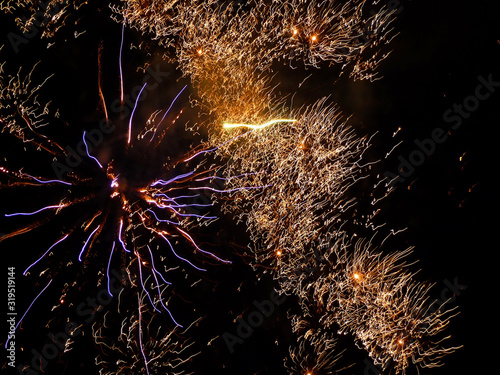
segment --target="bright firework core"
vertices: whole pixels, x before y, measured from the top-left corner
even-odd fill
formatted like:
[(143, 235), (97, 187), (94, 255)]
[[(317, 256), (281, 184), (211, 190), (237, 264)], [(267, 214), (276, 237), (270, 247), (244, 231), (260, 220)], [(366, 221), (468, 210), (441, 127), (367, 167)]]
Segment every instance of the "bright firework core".
[[(126, 194), (128, 189), (129, 185), (128, 179), (120, 173), (115, 172), (113, 167), (114, 163), (112, 160), (108, 165), (106, 171), (106, 175), (108, 179), (109, 187), (111, 190), (110, 198), (114, 198), (123, 194)], [(136, 189), (131, 189), (132, 191)]]

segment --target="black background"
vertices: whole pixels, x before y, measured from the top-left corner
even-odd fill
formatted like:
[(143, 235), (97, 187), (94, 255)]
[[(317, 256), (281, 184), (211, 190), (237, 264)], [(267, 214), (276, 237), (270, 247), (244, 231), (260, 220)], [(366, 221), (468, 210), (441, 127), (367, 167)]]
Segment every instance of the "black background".
[[(449, 136), (384, 203), (380, 218), (391, 228), (409, 228), (399, 236), (402, 244), (415, 246), (420, 279), (436, 282), (435, 297), (445, 288), (444, 279), (468, 286), (454, 301), (460, 312), (449, 328), (452, 344), (465, 346), (446, 358), (443, 368), (421, 370), (421, 374), (499, 373), (496, 339), (498, 334), (497, 313), (498, 208), (499, 198), (498, 159), (499, 93), (495, 92), (455, 131), (443, 119), (443, 113), (474, 93), (480, 76), (500, 82), (500, 30), (498, 18), (500, 8), (494, 1), (403, 1), (393, 26), (399, 34), (390, 44), (391, 53), (380, 67), (380, 80), (355, 82), (343, 76), (338, 81), (324, 69), (303, 85), (296, 95), (305, 103), (323, 95), (330, 95), (346, 115), (352, 115), (350, 123), (360, 134), (378, 133), (374, 139), (373, 158), (381, 160), (380, 171), (397, 171), (398, 155), (406, 157), (416, 148), (414, 140), (428, 138), (436, 127), (450, 130)], [(249, 242), (244, 226), (219, 213), (223, 217), (210, 227), (199, 229), (197, 235), (200, 241), (233, 261), (232, 266), (212, 265), (207, 276), (188, 271), (188, 279), (177, 284), (172, 304), (178, 307), (177, 314), (185, 323), (200, 316), (206, 318), (185, 337), (194, 337), (195, 349), (203, 352), (188, 366), (197, 374), (285, 374), (282, 359), (293, 341), (286, 313), (288, 309), (296, 312), (295, 301), (291, 297), (231, 355), (220, 337), (207, 346), (210, 339), (226, 332), (235, 333), (237, 325), (233, 320), (254, 310), (252, 301), (268, 299), (274, 284), (264, 267), (251, 268), (246, 246)], [(103, 82), (105, 94), (111, 101), (119, 95), (117, 60), (121, 27), (110, 19), (106, 6), (99, 10), (91, 4), (69, 18), (66, 26), (55, 37), (56, 44), (47, 50), (45, 41), (36, 36), (16, 54), (7, 39), (7, 32), (19, 33), (10, 16), (0, 15), (3, 49), (0, 56), (8, 73), (15, 74), (20, 65), (26, 73), (35, 62), (41, 61), (32, 81), (39, 82), (48, 75), (56, 74), (42, 89), (43, 101), (53, 100), (52, 108), (60, 108), (62, 121), (50, 130), (61, 144), (77, 145), (83, 129), (93, 129), (103, 116), (98, 107), (97, 76), (97, 54), (99, 43), (103, 45)], [(75, 280), (78, 264), (61, 270), (51, 291), (47, 292), (30, 312), (16, 338), (18, 363), (30, 363), (31, 349), (42, 350), (47, 333), (61, 328), (45, 328), (49, 320), (58, 327), (66, 314), (77, 321), (74, 305), (101, 290), (95, 284), (98, 265), (78, 276), (78, 291), (72, 295), (73, 306), (53, 314), (50, 310), (57, 301), (62, 283)], [(35, 235), (29, 234), (0, 243), (2, 267), (15, 266), (17, 270), (17, 307), (22, 312), (48, 279), (21, 276), (22, 270), (55, 240), (59, 232), (55, 221)], [(94, 359), (96, 352), (87, 326), (84, 336), (77, 338), (72, 351), (52, 361), (45, 374), (98, 374)], [(0, 142), (2, 163), (13, 169), (23, 165), (41, 175), (51, 176), (50, 161), (29, 152), (21, 153), (7, 133), (2, 133)], [(137, 123), (146, 119), (153, 110), (164, 107), (188, 81), (180, 78), (173, 65), (161, 63), (162, 71), (171, 71), (171, 76), (138, 108)], [(182, 131), (182, 123), (196, 121), (197, 116), (184, 95), (174, 110), (184, 109), (179, 128), (163, 150), (172, 155), (184, 152), (201, 137)], [(143, 74), (135, 68), (147, 60), (160, 61), (156, 56), (144, 57), (138, 50), (124, 49), (126, 91), (141, 83)], [(364, 354), (346, 337), (340, 341), (348, 350), (344, 357), (345, 363), (356, 363), (348, 374), (365, 374)], [(23, 195), (0, 190), (1, 213), (12, 212), (20, 207), (11, 197), (24, 199)], [(77, 253), (82, 240), (77, 239), (62, 250), (60, 266)], [(125, 44), (137, 43), (141, 37), (127, 30)], [(74, 30), (88, 30), (75, 40)], [(385, 159), (385, 155), (400, 140), (401, 144)], [(190, 282), (202, 278), (195, 288), (189, 287)], [(2, 220), (3, 228), (15, 224)], [(114, 301), (108, 309), (117, 310)]]

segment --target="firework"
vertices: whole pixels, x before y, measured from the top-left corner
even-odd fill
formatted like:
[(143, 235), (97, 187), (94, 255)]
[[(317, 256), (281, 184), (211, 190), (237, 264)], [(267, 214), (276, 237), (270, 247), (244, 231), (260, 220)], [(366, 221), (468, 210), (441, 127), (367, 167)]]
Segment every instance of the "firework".
[(185, 338), (187, 329), (180, 332), (179, 328), (169, 329), (164, 327), (159, 315), (147, 308), (149, 304), (145, 292), (136, 293), (136, 307), (121, 306), (122, 313), (125, 317), (118, 324), (114, 324), (117, 320), (115, 315), (107, 311), (101, 322), (94, 323), (92, 329), (93, 338), (101, 353), (96, 359), (96, 365), (100, 367), (100, 375), (137, 374), (163, 374), (171, 371), (177, 374), (186, 374), (182, 368), (198, 354), (190, 353), (193, 342)]
[[(249, 1), (241, 6), (215, 1), (170, 2), (164, 8), (155, 2), (126, 1), (126, 7), (115, 11), (122, 14), (126, 8), (126, 22), (145, 33), (152, 33), (161, 45), (172, 51), (183, 73), (191, 78), (201, 98), (198, 104), (213, 115), (214, 121), (210, 126), (213, 143), (235, 138), (239, 139), (217, 149), (219, 156), (232, 159), (225, 171), (227, 178), (247, 174), (243, 179), (228, 180), (229, 187), (237, 188), (243, 180), (246, 185), (267, 186), (265, 191), (248, 191), (226, 202), (225, 207), (246, 222), (254, 243), (257, 263), (264, 264), (270, 260), (276, 264), (274, 274), (283, 292), (297, 295), (306, 315), (313, 309), (320, 312), (319, 325), (325, 330), (342, 327), (338, 332), (351, 334), (376, 362), (385, 369), (392, 360), (396, 372), (404, 372), (411, 363), (421, 367), (437, 366), (441, 357), (456, 349), (443, 347), (439, 340), (432, 342), (446, 327), (451, 316), (450, 312), (431, 314), (426, 309), (430, 287), (416, 282), (404, 263), (409, 251), (385, 256), (373, 250), (353, 250), (343, 228), (357, 219), (345, 220), (357, 202), (348, 191), (364, 174), (363, 155), (369, 145), (369, 139), (357, 137), (341, 118), (340, 112), (324, 98), (300, 110), (288, 110), (274, 88), (273, 75), (281, 64), (318, 68), (327, 63), (339, 66), (339, 74), (349, 71), (352, 78), (373, 78), (379, 61), (385, 57), (380, 47), (391, 39), (389, 27), (393, 12), (384, 7), (372, 8), (371, 16), (367, 16), (368, 1), (352, 1), (341, 5), (334, 1), (315, 2), (293, 1)], [(318, 363), (327, 363), (332, 349), (323, 339), (308, 340)], [(311, 366), (297, 359), (305, 350), (307, 332), (303, 332), (303, 341), (290, 355), (299, 371), (308, 371)], [(361, 221), (368, 228), (375, 211)]]
[(410, 272), (408, 261), (412, 248), (396, 253), (384, 254), (370, 243), (359, 239), (353, 248), (346, 239), (340, 239), (329, 251), (325, 251), (325, 257), (332, 266), (330, 272), (326, 272), (310, 286), (312, 292), (308, 302), (316, 301), (314, 308), (321, 317), (320, 321), (324, 327), (338, 327), (338, 334), (352, 334), (359, 346), (365, 348), (375, 363), (386, 369), (391, 365), (397, 373), (405, 372), (411, 364), (424, 368), (430, 368), (442, 365), (442, 357), (456, 350), (456, 347), (446, 347), (443, 333), (455, 313), (453, 309), (432, 309), (430, 299), (432, 284), (415, 282), (415, 274)]
[[(0, 111), (0, 118), (2, 126), (2, 132), (9, 132), (22, 141), (26, 143), (31, 143), (39, 147), (52, 154), (56, 153), (50, 145), (50, 140), (45, 136), (38, 131), (48, 125), (49, 117), (49, 105), (48, 103), (43, 106), (37, 101), (38, 93), (46, 80), (35, 86), (32, 83), (32, 78), (33, 70), (24, 76), (21, 68), (15, 76), (5, 74), (4, 69), (5, 62), (0, 65), (0, 98), (1, 102)], [(63, 149), (54, 145), (60, 151)]]
[[(278, 91), (278, 71), (331, 67), (338, 78), (343, 73), (354, 79), (375, 79), (378, 63), (387, 56), (382, 47), (391, 40), (390, 24), (395, 11), (374, 1), (270, 1), (154, 1), (123, 0), (120, 6), (112, 6), (116, 21), (123, 23), (120, 56), (121, 104), (124, 100), (124, 80), (121, 64), (124, 31), (126, 24), (151, 37), (164, 48), (165, 56), (176, 62), (183, 75), (189, 77), (198, 95), (190, 101), (207, 117), (208, 144), (163, 162), (160, 175), (157, 168), (148, 168), (140, 179), (128, 173), (130, 163), (152, 159), (145, 149), (157, 150), (166, 132), (160, 127), (169, 110), (154, 112), (146, 126), (137, 131), (134, 118), (145, 83), (140, 89), (124, 131), (123, 158), (103, 155), (89, 145), (86, 132), (82, 137), (87, 174), (72, 174), (57, 180), (3, 167), (0, 171), (8, 177), (7, 188), (29, 187), (66, 189), (62, 199), (4, 215), (9, 218), (61, 216), (75, 207), (99, 206), (74, 229), (65, 230), (24, 272), (33, 272), (44, 258), (78, 233), (84, 239), (75, 257), (84, 266), (99, 258), (110, 296), (109, 271), (119, 260), (134, 281), (137, 309), (122, 323), (118, 346), (106, 340), (106, 322), (93, 330), (96, 342), (123, 357), (123, 367), (117, 370), (102, 357), (103, 373), (139, 370), (148, 374), (154, 371), (152, 359), (166, 356), (159, 343), (168, 346), (170, 334), (154, 336), (144, 317), (165, 311), (178, 331), (180, 327), (166, 297), (170, 285), (167, 268), (159, 269), (159, 262), (181, 264), (196, 272), (205, 272), (204, 264), (183, 249), (182, 242), (211, 261), (227, 263), (224, 259), (199, 247), (189, 229), (215, 218), (202, 213), (207, 205), (189, 202), (203, 192), (226, 193), (223, 207), (248, 226), (255, 248), (255, 263), (272, 267), (280, 292), (296, 295), (303, 315), (294, 318), (293, 325), (300, 344), (290, 350), (291, 373), (332, 373), (337, 365), (334, 334), (347, 334), (383, 368), (403, 373), (412, 365), (423, 368), (440, 366), (442, 357), (457, 349), (444, 346), (443, 334), (454, 311), (431, 311), (428, 301), (432, 285), (419, 283), (407, 263), (411, 250), (387, 254), (369, 242), (356, 240), (360, 235), (349, 226), (369, 228), (376, 210), (359, 220), (353, 213), (357, 201), (350, 191), (367, 174), (372, 162), (363, 162), (370, 143), (369, 137), (359, 138), (327, 97), (299, 109), (286, 105), (287, 96)], [(12, 79), (2, 88), (6, 104), (21, 86), (22, 100), (16, 100), (16, 108), (6, 106), (5, 127), (25, 143), (31, 143), (57, 157), (66, 151), (40, 130), (47, 113), (40, 114), (28, 80)], [(95, 249), (106, 233), (113, 233), (105, 257), (96, 257)], [(228, 164), (221, 167), (206, 166), (201, 157), (211, 152)], [(43, 223), (41, 219), (3, 236), (0, 240), (37, 229)], [(100, 89), (102, 108), (107, 108)], [(208, 184), (221, 181), (225, 187)]]
[[(199, 99), (193, 101), (215, 118), (211, 124), (212, 136), (220, 135), (220, 123), (264, 124), (283, 114), (283, 98), (275, 94), (274, 89), (278, 82), (273, 81), (274, 72), (284, 65), (318, 68), (326, 62), (340, 67), (340, 73), (349, 71), (354, 78), (373, 78), (378, 64), (385, 56), (378, 47), (388, 42), (391, 34), (389, 27), (394, 12), (384, 7), (376, 6), (364, 1), (353, 1), (341, 6), (336, 1), (249, 1), (236, 6), (233, 2), (192, 0), (184, 2), (172, 1), (167, 2), (155, 1), (149, 2), (125, 1), (123, 7), (113, 7), (119, 21), (123, 21), (147, 35), (152, 35), (156, 41), (167, 49), (167, 54), (178, 63), (183, 73), (190, 77), (199, 94)], [(374, 14), (366, 17), (369, 9)], [(216, 137), (213, 142), (219, 143), (220, 139)]]
[[(202, 263), (211, 262), (229, 264), (229, 260), (224, 259), (198, 245), (193, 235), (189, 233), (193, 226), (207, 224), (217, 218), (206, 213), (212, 203), (208, 195), (227, 192), (223, 185), (226, 179), (216, 175), (217, 168), (207, 167), (200, 156), (209, 151), (198, 149), (183, 157), (170, 158), (170, 164), (160, 160), (158, 169), (152, 168), (153, 157), (145, 151), (156, 152), (167, 130), (160, 126), (173, 104), (163, 111), (161, 121), (152, 121), (139, 132), (134, 128), (134, 114), (138, 101), (134, 106), (130, 120), (124, 127), (127, 133), (126, 143), (114, 157), (111, 153), (112, 148), (93, 147), (94, 138), (84, 130), (81, 141), (84, 158), (69, 152), (45, 133), (50, 121), (48, 106), (40, 113), (37, 96), (41, 86), (31, 84), (31, 72), (24, 80), (20, 74), (2, 79), (0, 90), (3, 131), (11, 133), (25, 146), (35, 145), (35, 153), (47, 154), (62, 159), (69, 157), (78, 158), (79, 168), (59, 179), (43, 177), (34, 172), (26, 173), (33, 168), (27, 165), (14, 170), (1, 165), (0, 172), (5, 180), (0, 187), (7, 193), (26, 198), (22, 209), (2, 213), (4, 217), (18, 228), (2, 235), (0, 242), (24, 233), (35, 233), (44, 225), (61, 217), (64, 223), (50, 245), (25, 266), (24, 275), (43, 275), (46, 271), (42, 264), (50, 264), (50, 256), (56, 253), (60, 257), (67, 245), (80, 238), (82, 242), (76, 251), (69, 253), (68, 266), (74, 263), (84, 268), (96, 261), (106, 281), (108, 292), (113, 297), (109, 284), (111, 268), (130, 266), (138, 276), (136, 284), (148, 298), (152, 309), (158, 313), (166, 312), (174, 326), (182, 326), (171, 311), (165, 296), (170, 292), (160, 285), (170, 285), (168, 273), (176, 268), (170, 265), (176, 264), (196, 272), (204, 272), (208, 269)], [(150, 165), (141, 175), (129, 167), (147, 159)], [(60, 299), (62, 304), (68, 292), (69, 284), (65, 284)], [(59, 266), (51, 270), (50, 281), (57, 276)], [(104, 257), (98, 255), (103, 247), (109, 249)], [(196, 259), (196, 254), (201, 255), (205, 260)], [(203, 194), (204, 202), (198, 200)]]
[(325, 374), (334, 374), (346, 369), (339, 366), (343, 351), (338, 351), (338, 342), (333, 336), (322, 329), (314, 329), (301, 317), (293, 315), (291, 321), (294, 332), (298, 335), (297, 345), (290, 349), (289, 357), (285, 365), (289, 374), (295, 374), (299, 375), (310, 374), (308, 375), (316, 374), (320, 375)]
[[(389, 28), (394, 10), (363, 0), (351, 1), (341, 5), (334, 1), (307, 1), (300, 0), (267, 2), (250, 0), (238, 5), (228, 1), (152, 1), (147, 3), (131, 0), (125, 2), (123, 8), (114, 8), (117, 13), (125, 14), (129, 24), (145, 33), (151, 33), (159, 43), (167, 47), (177, 44), (177, 59), (186, 72), (202, 72), (203, 63), (198, 57), (203, 56), (214, 61), (224, 62), (251, 61), (253, 68), (263, 72), (268, 70), (275, 61), (283, 61), (289, 64), (296, 62), (316, 67), (325, 61), (343, 65), (353, 63), (353, 74), (361, 78), (371, 78), (369, 71), (373, 71), (378, 61), (379, 46), (389, 41), (391, 32)], [(236, 74), (241, 66), (234, 66)]]
[(4, 0), (0, 2), (0, 11), (14, 14), (17, 25), (21, 31), (23, 35), (10, 34), (9, 37), (17, 52), (19, 46), (24, 44), (41, 31), (40, 38), (52, 38), (65, 24), (66, 18), (74, 11), (85, 5), (86, 1), (50, 0), (45, 1), (27, 0)]
[[(297, 121), (281, 122), (268, 127), (248, 132), (238, 140), (220, 149), (219, 154), (232, 154), (232, 162), (226, 170), (229, 175), (243, 172), (265, 170), (266, 173), (249, 175), (247, 184), (270, 185), (263, 194), (258, 191), (247, 191), (247, 198), (251, 206), (244, 209), (248, 227), (259, 250), (259, 262), (278, 258), (285, 262), (294, 260), (301, 263), (300, 254), (310, 251), (310, 244), (317, 239), (320, 233), (324, 236), (335, 233), (341, 225), (340, 215), (352, 205), (352, 200), (346, 197), (345, 191), (361, 176), (361, 158), (369, 143), (367, 139), (359, 139), (348, 127), (335, 106), (327, 105), (327, 100), (323, 99), (311, 106), (292, 112), (291, 117)], [(226, 204), (226, 209), (238, 211), (238, 201), (232, 200)], [(241, 183), (242, 179), (228, 181), (228, 188)]]

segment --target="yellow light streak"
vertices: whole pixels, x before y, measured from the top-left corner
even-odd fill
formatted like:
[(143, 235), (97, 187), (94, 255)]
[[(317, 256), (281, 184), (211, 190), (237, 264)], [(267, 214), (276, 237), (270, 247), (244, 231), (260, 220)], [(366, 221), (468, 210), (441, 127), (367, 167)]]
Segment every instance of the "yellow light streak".
[(252, 129), (260, 129), (273, 125), (277, 123), (292, 123), (298, 121), (294, 119), (276, 119), (260, 125), (251, 124), (235, 123), (225, 123), (223, 124), (224, 128), (229, 129), (233, 128), (244, 127)]

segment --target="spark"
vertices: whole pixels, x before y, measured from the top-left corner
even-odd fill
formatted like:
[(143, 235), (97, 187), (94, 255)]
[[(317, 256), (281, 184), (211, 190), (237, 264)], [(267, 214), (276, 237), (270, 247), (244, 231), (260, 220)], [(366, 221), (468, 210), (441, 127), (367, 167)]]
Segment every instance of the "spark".
[(17, 330), (17, 329), (29, 311), (36, 301), (49, 286), (51, 284), (52, 280), (52, 278), (47, 284), (34, 299), (28, 307), (24, 313), (21, 318), (17, 323), (14, 329), (9, 335), (4, 347), (7, 349), (9, 341), (14, 335), (14, 334)]
[(218, 193), (230, 193), (238, 191), (259, 189), (263, 189), (271, 186), (273, 185), (265, 185), (261, 186), (257, 186), (241, 187), (230, 189), (218, 189), (210, 187), (197, 187), (189, 188), (189, 190), (207, 190), (212, 191)]
[(97, 158), (91, 155), (90, 156), (88, 145), (86, 141), (86, 131), (84, 131), (83, 134), (83, 140), (86, 150), (87, 156), (93, 160), (98, 164), (99, 168), (103, 169), (103, 167), (102, 165)]
[[(101, 64), (102, 56), (102, 43), (99, 47), (98, 56), (98, 82), (99, 96), (101, 100), (105, 115), (106, 123), (109, 123), (109, 117), (106, 104), (105, 98), (102, 89), (102, 62)], [(123, 104), (123, 100), (122, 98), (122, 102)], [(121, 67), (121, 62), (120, 65)]]
[(5, 214), (5, 217), (20, 216), (27, 216), (34, 215), (43, 211), (53, 209), (59, 209), (67, 206), (65, 205), (67, 204), (60, 204), (58, 205), (53, 205), (44, 207), (38, 210), (32, 212), (20, 213)]
[(117, 177), (113, 179), (110, 185), (113, 188), (117, 188), (119, 187), (118, 178), (119, 177)]
[[(333, 272), (318, 279), (315, 284), (317, 298), (328, 299), (330, 295), (335, 295), (340, 304), (321, 308), (327, 326), (335, 322), (340, 328), (339, 333), (350, 333), (369, 353), (377, 352), (376, 362), (385, 370), (393, 360), (395, 372), (404, 372), (411, 363), (425, 367), (439, 366), (440, 360), (444, 355), (456, 351), (456, 347), (443, 347), (444, 339), (438, 340), (433, 339), (446, 328), (450, 320), (454, 315), (452, 310), (428, 311), (428, 296), (431, 285), (417, 282), (414, 273), (409, 272), (406, 261), (413, 248), (390, 254), (383, 254), (375, 249), (370, 243), (362, 240), (357, 241), (353, 249), (346, 247), (345, 238), (333, 246), (327, 256), (335, 256), (338, 261)], [(400, 338), (388, 344), (387, 337), (401, 336), (401, 331), (411, 340)], [(361, 278), (363, 274), (363, 287), (359, 288), (357, 281)], [(359, 271), (352, 273), (353, 269), (363, 270)]]
[(250, 131), (239, 135), (224, 142), (220, 145), (209, 149), (205, 149), (195, 153), (191, 156), (183, 160), (185, 161), (183, 162), (187, 162), (202, 154), (209, 153), (216, 151), (222, 148), (227, 145), (232, 143), (241, 137), (242, 137), (249, 134), (255, 130), (255, 129)]
[[(152, 253), (148, 245), (147, 247), (150, 253), (152, 262), (152, 267), (154, 272), (152, 273), (155, 280), (158, 293), (159, 300), (162, 306), (167, 312), (174, 323), (177, 326), (182, 328), (183, 326), (178, 323), (173, 316), (171, 312), (164, 303), (162, 294), (158, 280), (156, 276), (157, 273), (167, 285), (171, 285), (171, 283), (165, 281), (163, 277), (154, 267), (154, 262)], [(151, 304), (152, 302), (150, 298)], [(146, 294), (148, 294), (147, 291)]]
[(115, 246), (115, 241), (113, 241), (112, 245), (112, 249), (111, 249), (108, 263), (106, 275), (107, 275), (107, 289), (110, 296), (113, 297), (113, 294), (111, 293), (110, 286), (110, 278), (109, 273), (111, 261), (113, 254)]
[[(199, 204), (181, 201), (185, 199), (192, 199), (200, 196), (200, 194), (176, 194), (177, 191), (187, 191), (190, 186), (208, 181), (201, 177), (211, 172), (210, 168), (202, 172), (198, 171), (203, 163), (187, 173), (175, 173), (176, 164), (172, 169), (173, 176), (165, 179), (163, 170), (158, 173), (159, 177), (136, 185), (129, 182), (122, 184), (119, 179), (120, 173), (115, 172), (116, 165), (113, 158), (105, 167), (96, 157), (91, 154), (87, 140), (87, 133), (83, 131), (83, 142), (87, 156), (98, 165), (100, 175), (104, 172), (109, 181), (106, 187), (112, 189), (111, 197), (119, 199), (120, 203), (118, 215), (108, 210), (115, 206), (99, 208), (90, 218), (84, 219), (82, 226), (88, 234), (78, 255), (78, 260), (82, 264), (84, 254), (90, 252), (97, 243), (103, 243), (100, 232), (108, 223), (108, 218), (119, 217), (113, 224), (117, 226), (105, 270), (105, 274), (108, 294), (114, 298), (111, 288), (110, 271), (118, 241), (125, 253), (133, 254), (135, 256), (124, 260), (130, 270), (134, 257), (137, 261), (137, 271), (140, 287), (151, 303), (155, 312), (163, 313), (148, 289), (148, 280), (151, 276), (155, 283), (150, 285), (158, 294), (159, 302), (177, 327), (181, 327), (167, 306), (160, 284), (160, 279), (167, 285), (171, 285), (160, 272), (155, 264), (154, 256), (149, 246), (147, 246), (151, 263), (146, 261), (140, 251), (145, 246), (137, 245), (136, 240), (141, 237), (134, 232), (140, 228), (144, 228), (152, 235), (151, 239), (158, 237), (166, 242), (170, 251), (177, 259), (190, 265), (196, 270), (205, 272), (208, 270), (197, 265), (192, 261), (178, 254), (170, 238), (172, 230), (163, 230), (162, 224), (172, 225), (176, 231), (173, 237), (178, 237), (194, 248), (196, 252), (212, 258), (225, 264), (231, 264), (229, 260), (222, 259), (213, 253), (201, 248), (187, 231), (180, 228), (188, 225), (190, 217), (202, 220), (212, 220), (218, 217), (199, 213), (191, 213), (183, 210), (190, 207), (204, 208), (213, 204)], [(35, 211), (6, 214), (5, 216), (32, 215), (51, 209), (61, 209), (69, 205), (89, 201), (97, 195), (92, 191), (80, 196), (74, 196), (69, 189), (66, 197), (71, 203), (47, 206)], [(68, 238), (68, 234), (58, 240), (25, 270), (25, 275), (59, 244)], [(141, 94), (145, 88), (145, 83), (140, 92), (129, 120), (127, 144), (130, 144), (133, 118)], [(74, 183), (64, 183), (73, 186), (86, 186), (91, 179), (82, 177), (75, 173), (73, 177)], [(43, 179), (19, 173), (13, 177), (29, 177), (45, 185), (52, 182), (63, 183), (65, 181)], [(162, 220), (152, 208), (156, 207), (171, 215), (170, 220)], [(160, 124), (187, 86), (184, 86), (165, 112)], [(28, 227), (23, 230), (18, 230), (11, 235), (24, 233)], [(11, 174), (7, 169), (2, 167), (2, 172)], [(62, 297), (59, 300), (62, 305), (66, 298)], [(216, 180), (215, 176), (210, 176), (208, 180)], [(99, 184), (96, 188), (101, 189), (101, 183), (99, 179)], [(126, 239), (131, 234), (131, 243)], [(139, 217), (138, 221), (133, 217)]]
[(155, 273), (160, 276), (164, 283), (168, 285), (171, 285), (171, 283), (166, 281), (161, 273), (155, 268), (154, 259), (152, 252), (149, 246), (149, 244), (147, 247), (150, 254), (152, 264), (152, 268)]
[(26, 176), (40, 183), (45, 184), (57, 183), (64, 184), (70, 186), (72, 186), (72, 184), (68, 182), (61, 180), (43, 180), (30, 175), (25, 173), (22, 173), (22, 175)]
[(119, 228), (118, 239), (122, 246), (125, 251), (130, 253), (131, 251), (127, 249), (125, 242), (122, 240), (122, 236), (123, 220), (120, 220)]
[(171, 103), (169, 107), (165, 112), (163, 116), (157, 126), (156, 126), (152, 136), (150, 140), (151, 142), (157, 130), (158, 129), (165, 118), (172, 108), (174, 104), (187, 87), (187, 85), (185, 85), (181, 90), (174, 98)]
[(160, 179), (151, 184), (151, 188), (152, 187), (159, 185), (167, 185), (171, 183), (182, 179), (188, 177), (192, 176), (194, 173), (194, 171), (189, 172), (184, 174), (178, 175), (169, 180), (165, 181)]
[(82, 255), (84, 252), (90, 240), (94, 235), (100, 227), (101, 226), (99, 226), (94, 229), (85, 242), (78, 257), (79, 262), (83, 261), (82, 260)]
[(207, 270), (196, 266), (188, 260), (184, 258), (179, 256), (175, 251), (172, 245), (168, 239), (167, 239), (163, 233), (159, 233), (159, 236), (163, 238), (167, 243), (168, 244), (171, 251), (174, 255), (174, 256), (183, 261), (187, 263), (194, 268), (200, 271), (207, 271)]
[(144, 350), (142, 340), (142, 334), (143, 336), (142, 327), (142, 320), (141, 303), (140, 299), (139, 294), (137, 294), (138, 300), (138, 325), (139, 335), (138, 333), (139, 341), (139, 345), (144, 361), (146, 372), (149, 375), (149, 372), (148, 361), (144, 352)]
[(113, 375), (135, 373), (139, 372), (146, 373), (145, 365), (151, 374), (163, 373), (166, 368), (172, 369), (174, 373), (181, 375), (185, 373), (181, 368), (183, 364), (193, 360), (197, 353), (189, 354), (193, 345), (193, 341), (184, 339), (189, 329), (199, 323), (200, 319), (195, 321), (188, 327), (180, 331), (181, 327), (167, 328), (163, 323), (163, 318), (145, 308), (145, 293), (135, 293), (131, 296), (138, 298), (139, 307), (134, 303), (123, 303), (122, 309), (127, 311), (121, 323), (118, 335), (116, 335), (108, 321), (111, 313), (107, 311), (101, 320), (97, 320), (92, 326), (92, 335), (95, 342), (103, 351), (98, 357), (97, 362), (102, 367), (101, 374), (106, 375)]
[(158, 313), (162, 313), (161, 312), (155, 305), (151, 297), (144, 284), (142, 270), (142, 262), (140, 257), (138, 253), (136, 253), (137, 261), (138, 259), (139, 278), (142, 289), (148, 298), (151, 304), (155, 311), (157, 311)]
[(132, 113), (130, 117), (128, 131), (128, 135), (127, 144), (130, 145), (131, 141), (132, 124), (134, 115), (139, 101), (141, 95), (147, 84), (148, 83), (144, 83), (137, 97), (133, 108)]
[(180, 224), (177, 222), (172, 221), (168, 220), (164, 220), (159, 218), (158, 217), (154, 211), (150, 209), (147, 209), (146, 212), (148, 212), (152, 213), (152, 214), (158, 222), (162, 222), (178, 226)]
[(183, 234), (192, 244), (196, 249), (202, 253), (210, 256), (219, 261), (223, 263), (229, 264), (233, 263), (231, 261), (225, 260), (218, 257), (212, 253), (211, 253), (200, 248), (198, 246), (194, 241), (192, 237), (186, 232), (179, 228), (176, 228), (179, 232)]
[(128, 11), (128, 7), (124, 14), (121, 33), (121, 37), (119, 53), (119, 65), (120, 87), (120, 98), (122, 106), (123, 106), (124, 100), (124, 88), (123, 73), (122, 62), (123, 48), (125, 36), (124, 35), (125, 31), (126, 19)]
[(38, 263), (41, 259), (45, 257), (46, 254), (50, 252), (50, 250), (58, 244), (66, 239), (69, 235), (70, 234), (67, 234), (53, 244), (48, 249), (41, 257), (29, 266), (26, 269), (23, 273), (23, 275), (27, 275), (26, 274), (30, 268), (31, 268)]

